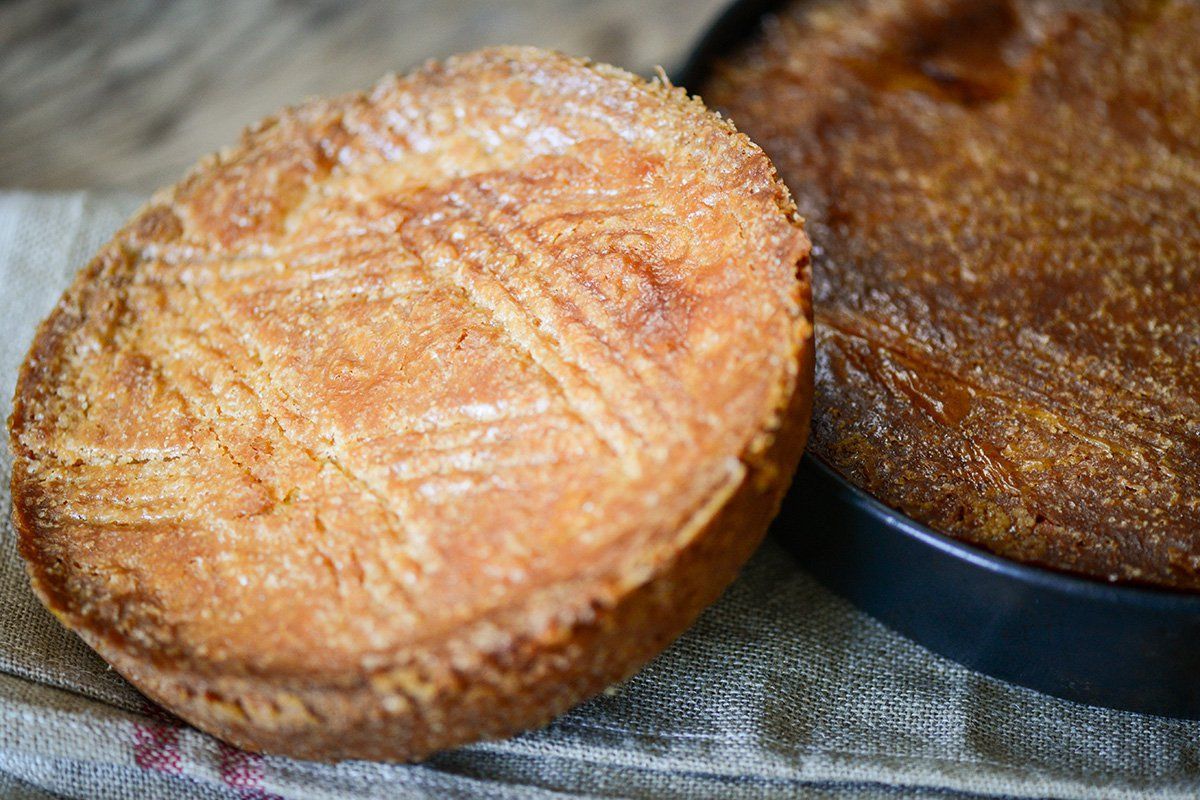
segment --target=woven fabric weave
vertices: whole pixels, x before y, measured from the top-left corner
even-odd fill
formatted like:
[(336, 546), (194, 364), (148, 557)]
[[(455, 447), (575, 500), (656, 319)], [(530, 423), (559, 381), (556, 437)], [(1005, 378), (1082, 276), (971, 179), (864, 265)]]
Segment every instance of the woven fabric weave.
[[(22, 798), (353, 798), (357, 797), (508, 798), (579, 796), (764, 798), (783, 797), (943, 797), (963, 794), (1008, 797), (1195, 797), (1200, 794), (1200, 724), (1084, 707), (995, 681), (948, 662), (895, 634), (826, 591), (769, 540), (721, 600), (675, 645), (633, 678), (539, 731), (442, 754), (419, 766), (358, 762), (324, 765), (246, 754), (198, 732), (151, 705), (51, 617), (32, 596), (15, 545), (7, 486), (12, 456), (3, 448), (0, 562), (0, 796)], [(16, 373), (36, 326), (86, 259), (139, 203), (126, 195), (0, 193), (0, 413), (8, 417)]]

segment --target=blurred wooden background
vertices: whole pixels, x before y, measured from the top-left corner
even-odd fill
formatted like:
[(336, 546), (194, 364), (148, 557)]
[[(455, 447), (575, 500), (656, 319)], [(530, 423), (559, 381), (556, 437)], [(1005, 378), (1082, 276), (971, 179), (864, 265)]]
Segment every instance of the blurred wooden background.
[(381, 2), (322, 0), (134, 0), (94, 2), (79, 0), (8, 0), (0, 5), (0, 188), (128, 188), (143, 192), (172, 181), (201, 155), (233, 140), (242, 127), (282, 105), (313, 95), (367, 87), (387, 71), (403, 71), (425, 60), (490, 44), (534, 44), (614, 63), (647, 75), (657, 63), (671, 69), (727, 0), (525, 0), (521, 3), (460, 0)]

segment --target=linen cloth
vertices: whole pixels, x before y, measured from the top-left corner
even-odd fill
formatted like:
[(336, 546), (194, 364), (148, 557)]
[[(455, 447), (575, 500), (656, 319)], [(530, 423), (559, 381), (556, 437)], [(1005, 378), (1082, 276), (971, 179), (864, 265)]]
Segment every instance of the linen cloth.
[[(973, 673), (902, 638), (828, 592), (793, 564), (776, 543), (768, 541), (725, 595), (688, 633), (636, 676), (537, 732), (448, 752), (415, 767), (361, 762), (324, 765), (243, 753), (191, 728), (150, 704), (53, 619), (32, 596), (15, 547), (8, 482), (12, 457), (3, 446), (0, 543), (0, 797), (162, 798), (539, 797), (584, 796), (758, 798), (787, 797), (940, 797), (964, 795), (1018, 797), (1195, 797), (1200, 795), (1200, 723), (1121, 713), (1056, 700)], [(0, 412), (7, 419), (17, 370), (36, 328), (79, 267), (138, 204), (136, 196), (0, 192)]]

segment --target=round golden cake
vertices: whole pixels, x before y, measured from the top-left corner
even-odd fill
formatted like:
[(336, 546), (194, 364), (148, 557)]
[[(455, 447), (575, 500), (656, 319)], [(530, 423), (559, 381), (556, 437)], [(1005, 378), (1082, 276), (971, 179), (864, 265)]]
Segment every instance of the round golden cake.
[(814, 291), (819, 336), (812, 450), (860, 486), (923, 523), (1002, 555), (1102, 579), (1200, 590), (1200, 3), (1182, 0), (814, 0), (790, 4), (713, 74), (702, 95), (763, 146), (796, 196), (816, 244)]
[(641, 667), (716, 598), (759, 542), (796, 465), (807, 431), (813, 353), (806, 239), (789, 197), (762, 150), (681, 90), (534, 49), (494, 49), (430, 64), (406, 77), (385, 79), (368, 93), (309, 102), (271, 117), (150, 201), (85, 268), (41, 327), (21, 373), (11, 422), (14, 514), (34, 587), (46, 605), (144, 693), (192, 723), (241, 747), (314, 759), (416, 759), (440, 748), (536, 726)]

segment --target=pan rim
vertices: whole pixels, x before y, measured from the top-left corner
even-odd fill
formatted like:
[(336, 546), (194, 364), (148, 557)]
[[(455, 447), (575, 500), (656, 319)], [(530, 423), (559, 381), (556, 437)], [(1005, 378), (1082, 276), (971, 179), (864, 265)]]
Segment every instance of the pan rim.
[(892, 508), (851, 482), (821, 457), (807, 452), (803, 458), (827, 480), (834, 484), (842, 502), (853, 504), (859, 512), (867, 514), (879, 525), (971, 566), (1045, 590), (1094, 602), (1118, 605), (1135, 605), (1148, 609), (1171, 613), (1186, 612), (1200, 614), (1200, 593), (1155, 586), (1105, 582), (1100, 579), (1058, 571), (1044, 566), (1009, 559), (941, 533)]

